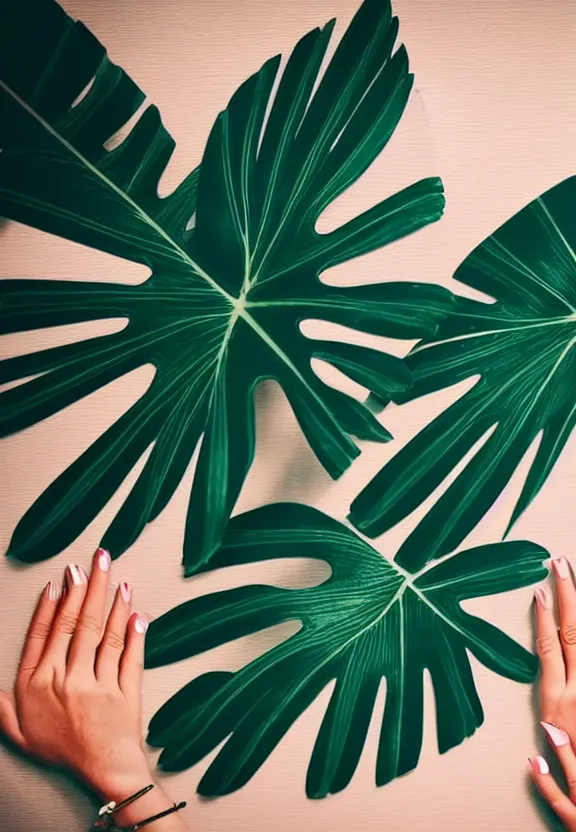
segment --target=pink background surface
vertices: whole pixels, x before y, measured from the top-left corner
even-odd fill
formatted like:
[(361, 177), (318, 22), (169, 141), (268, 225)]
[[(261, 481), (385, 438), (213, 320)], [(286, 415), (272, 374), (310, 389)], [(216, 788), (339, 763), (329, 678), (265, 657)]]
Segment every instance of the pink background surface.
[[(335, 225), (423, 175), (442, 175), (448, 202), (444, 220), (390, 247), (333, 270), (326, 279), (345, 282), (409, 279), (435, 281), (453, 287), (452, 271), (475, 245), (531, 199), (576, 171), (576, 18), (570, 4), (557, 0), (483, 0), (396, 0), (401, 39), (407, 46), (417, 82), (405, 117), (387, 149), (366, 175), (327, 212), (321, 227)], [(436, 750), (433, 694), (427, 678), (424, 748), (418, 770), (379, 790), (374, 787), (376, 748), (386, 687), (383, 683), (364, 755), (351, 785), (342, 793), (319, 802), (307, 801), (304, 792), (305, 769), (330, 692), (327, 688), (296, 724), (260, 771), (242, 791), (217, 801), (199, 801), (193, 790), (209, 761), (165, 781), (174, 799), (188, 799), (187, 814), (193, 830), (251, 832), (257, 827), (296, 832), (305, 826), (318, 832), (350, 829), (425, 832), (536, 832), (547, 827), (529, 793), (526, 757), (544, 744), (535, 727), (531, 689), (493, 675), (471, 658), (486, 721), (474, 737), (440, 758)], [(339, 36), (359, 4), (354, 0), (294, 0), (290, 3), (183, 0), (65, 0), (66, 11), (84, 21), (159, 107), (178, 147), (160, 188), (167, 193), (199, 159), (213, 119), (240, 83), (274, 53), (287, 52), (305, 31), (337, 15)], [(352, 499), (381, 465), (426, 423), (465, 389), (466, 383), (403, 407), (386, 410), (385, 421), (397, 439), (387, 446), (365, 445), (362, 456), (337, 484), (329, 480), (303, 442), (282, 393), (272, 384), (259, 391), (257, 458), (236, 511), (281, 499), (304, 500), (343, 520)], [(0, 546), (4, 551), (17, 521), (40, 492), (134, 401), (150, 381), (153, 369), (145, 367), (38, 425), (1, 443)], [(184, 581), (178, 566), (193, 466), (167, 509), (114, 568), (114, 578), (133, 582), (138, 608), (155, 616), (194, 595), (256, 579), (292, 586), (322, 579), (323, 569), (305, 562), (239, 568)], [(92, 810), (88, 798), (60, 774), (45, 771), (0, 749), (0, 825), (11, 832), (40, 828), (48, 832), (86, 827)], [(38, 591), (49, 578), (60, 578), (67, 561), (86, 563), (136, 475), (137, 470), (83, 536), (57, 558), (30, 568), (18, 568), (0, 559), (0, 687), (11, 685), (24, 632)], [(0, 276), (139, 281), (146, 277), (145, 269), (11, 223), (0, 230)], [(540, 496), (514, 528), (511, 538), (529, 538), (576, 562), (574, 551), (574, 494), (576, 435), (569, 443)], [(201, 670), (237, 668), (292, 631), (288, 624), (236, 642), (193, 660), (148, 672), (145, 678), (145, 721), (173, 692)], [(494, 622), (527, 646), (532, 644), (530, 587), (516, 593), (473, 601), (466, 607)], [(121, 323), (93, 323), (1, 339), (3, 357), (107, 331)], [(466, 542), (466, 546), (496, 540), (502, 534), (528, 464), (527, 458), (500, 499)], [(374, 544), (388, 557), (425, 511), (425, 506)], [(344, 338), (386, 347), (401, 355), (409, 346), (330, 327)], [(311, 323), (308, 331), (323, 335), (324, 327)]]

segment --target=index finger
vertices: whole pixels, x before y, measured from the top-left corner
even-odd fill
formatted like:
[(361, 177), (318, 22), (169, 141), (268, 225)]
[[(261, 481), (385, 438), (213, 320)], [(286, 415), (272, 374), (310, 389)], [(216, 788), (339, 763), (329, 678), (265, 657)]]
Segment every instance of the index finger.
[(537, 637), (536, 645), (541, 664), (541, 673), (539, 689), (541, 709), (544, 720), (551, 718), (554, 706), (564, 689), (566, 682), (566, 676), (564, 659), (554, 615), (553, 602), (553, 596), (548, 586), (543, 585), (535, 589)]
[(51, 579), (46, 586), (41, 595), (34, 612), (29, 626), (21, 656), (16, 683), (17, 687), (25, 686), (36, 669), (43, 654), (46, 643), (56, 612), (60, 595), (60, 585)]

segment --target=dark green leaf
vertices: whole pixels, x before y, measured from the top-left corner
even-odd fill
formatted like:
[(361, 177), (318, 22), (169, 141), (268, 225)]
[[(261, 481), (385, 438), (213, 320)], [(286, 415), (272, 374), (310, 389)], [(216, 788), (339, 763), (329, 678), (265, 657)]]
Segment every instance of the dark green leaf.
[(431, 335), (453, 299), (441, 287), (402, 283), (333, 288), (318, 279), (326, 269), (387, 244), (441, 217), (444, 201), (440, 179), (425, 179), (386, 199), (330, 233), (319, 234), (315, 225), (325, 208), (360, 177), (385, 146), (402, 115), (412, 84), (405, 48), (393, 52), (397, 29), (388, 0), (365, 0), (317, 84), (334, 23), (311, 31), (295, 46), (273, 95), (280, 58), (273, 58), (239, 88), (211, 131), (201, 165), (167, 198), (159, 198), (156, 188), (174, 147), (155, 107), (149, 106), (120, 145), (109, 152), (104, 145), (138, 109), (144, 95), (82, 24), (73, 22), (52, 0), (30, 0), (12, 5), (0, 31), (0, 215), (150, 267), (151, 276), (142, 286), (14, 280), (3, 282), (0, 332), (10, 332), (104, 318), (125, 317), (129, 323), (120, 333), (11, 359), (0, 370), (4, 381), (36, 377), (1, 394), (0, 432), (4, 435), (36, 423), (138, 366), (155, 365), (155, 380), (143, 397), (40, 496), (15, 530), (9, 553), (27, 562), (47, 558), (65, 548), (99, 512), (146, 449), (154, 445), (144, 470), (103, 540), (115, 557), (122, 553), (169, 501), (204, 433), (190, 503), (184, 561), (188, 574), (206, 563), (217, 548), (254, 456), (254, 389), (262, 379), (274, 378), (282, 385), (310, 446), (332, 477), (339, 476), (359, 452), (351, 436), (385, 441), (391, 437), (366, 406), (323, 383), (311, 369), (312, 358), (323, 358), (386, 401), (410, 384), (401, 360), (369, 349), (307, 339), (299, 330), (302, 319), (315, 318), (382, 335), (407, 339)]
[(243, 786), (263, 763), (293, 723), (331, 680), (336, 682), (309, 764), (306, 789), (309, 797), (321, 797), (344, 788), (352, 777), (362, 752), (379, 685), (386, 678), (386, 704), (379, 744), (376, 779), (379, 786), (417, 766), (422, 743), (424, 670), (428, 669), (435, 688), (438, 748), (441, 754), (471, 736), (484, 719), (467, 654), (470, 650), (483, 664), (501, 675), (520, 682), (531, 682), (537, 667), (536, 658), (494, 626), (462, 610), (461, 600), (511, 590), (543, 579), (546, 550), (526, 541), (499, 543), (464, 551), (412, 576), (386, 559), (349, 529), (316, 510), (299, 504), (274, 504), (233, 518), (211, 565), (215, 568), (282, 558), (304, 557), (324, 560), (333, 572), (322, 585), (304, 589), (285, 589), (262, 585), (246, 586), (190, 600), (153, 621), (147, 639), (147, 667), (154, 667), (178, 661), (287, 620), (301, 621), (299, 632), (234, 673), (209, 673), (199, 677), (169, 700), (151, 720), (148, 741), (161, 748), (160, 768), (179, 771), (196, 763), (226, 739), (225, 743), (203, 777), (198, 790), (205, 795), (223, 795)]
[(415, 380), (411, 390), (391, 395), (396, 401), (406, 401), (467, 379), (480, 376), (472, 388), (417, 435), (384, 467), (353, 502), (350, 520), (364, 533), (373, 538), (388, 529), (422, 503), (490, 429), (494, 430), (407, 540), (398, 555), (398, 562), (411, 571), (457, 547), (502, 492), (533, 440), (540, 434), (538, 448), (510, 521), (509, 529), (539, 492), (576, 424), (576, 394), (573, 387), (576, 367), (576, 228), (574, 217), (576, 202), (576, 176), (552, 188), (509, 220), (470, 254), (454, 274), (457, 280), (496, 299), (492, 304), (461, 298), (433, 338), (416, 346), (406, 360)]

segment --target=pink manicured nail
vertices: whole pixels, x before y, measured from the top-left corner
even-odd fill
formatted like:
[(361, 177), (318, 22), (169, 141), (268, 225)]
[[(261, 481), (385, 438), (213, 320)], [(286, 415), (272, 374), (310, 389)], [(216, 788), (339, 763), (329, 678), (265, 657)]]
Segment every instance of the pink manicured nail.
[(552, 564), (557, 576), (562, 580), (564, 580), (570, 577), (570, 572), (568, 563), (565, 558), (561, 557), (562, 558), (553, 559)]
[(540, 724), (547, 734), (554, 746), (559, 747), (566, 745), (570, 743), (570, 739), (567, 733), (563, 730), (547, 722), (541, 721)]
[(132, 596), (132, 592), (131, 588), (127, 582), (121, 582), (120, 587), (120, 591), (122, 599), (125, 603), (130, 603)]
[(110, 568), (111, 564), (111, 558), (109, 553), (106, 549), (98, 548), (97, 553), (97, 560), (99, 569), (103, 572), (108, 572)]
[(148, 628), (148, 622), (144, 619), (138, 616), (135, 620), (134, 625), (136, 632), (140, 634), (145, 634)]
[(550, 770), (548, 764), (544, 758), (538, 755), (537, 755), (532, 758), (529, 758), (531, 764), (534, 770), (538, 773), (543, 775), (548, 774)]
[(77, 565), (73, 564), (68, 564), (68, 574), (74, 586), (79, 586), (86, 582), (86, 573), (82, 574), (83, 570), (81, 571)]
[(552, 609), (552, 597), (550, 592), (548, 588), (544, 586), (535, 589), (534, 593), (537, 600), (544, 609)]
[(50, 580), (45, 588), (45, 596), (47, 600), (53, 601), (57, 600), (60, 596), (60, 589), (59, 584), (54, 581)]

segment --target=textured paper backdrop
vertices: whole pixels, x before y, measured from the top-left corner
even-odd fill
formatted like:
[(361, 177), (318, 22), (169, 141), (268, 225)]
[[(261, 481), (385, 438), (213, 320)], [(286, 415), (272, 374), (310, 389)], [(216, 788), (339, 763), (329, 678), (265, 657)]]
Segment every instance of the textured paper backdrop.
[[(560, 0), (482, 0), (399, 0), (393, 5), (417, 80), (407, 111), (387, 150), (356, 186), (339, 199), (322, 221), (323, 229), (336, 224), (422, 176), (441, 175), (446, 187), (447, 207), (444, 219), (383, 251), (376, 252), (330, 272), (328, 280), (348, 282), (405, 279), (437, 281), (454, 289), (451, 273), (477, 243), (537, 195), (576, 171), (576, 17), (571, 3)], [(256, 828), (295, 832), (305, 825), (318, 832), (353, 829), (422, 832), (535, 832), (547, 828), (529, 794), (526, 758), (543, 742), (535, 731), (531, 689), (493, 675), (471, 658), (487, 720), (474, 737), (442, 757), (436, 751), (433, 696), (427, 679), (424, 749), (418, 770), (379, 790), (372, 784), (384, 689), (380, 693), (367, 746), (354, 779), (343, 793), (315, 803), (304, 796), (305, 769), (330, 691), (326, 690), (300, 719), (261, 770), (242, 791), (216, 801), (199, 801), (193, 790), (207, 763), (166, 780), (172, 796), (189, 800), (187, 815), (193, 830), (251, 832)], [(359, 5), (355, 0), (295, 0), (289, 3), (218, 0), (66, 0), (63, 7), (88, 25), (161, 110), (178, 147), (160, 188), (167, 193), (199, 159), (213, 119), (239, 84), (273, 54), (288, 51), (304, 32), (336, 15), (338, 37)], [(259, 391), (257, 457), (236, 511), (279, 499), (305, 500), (342, 520), (352, 499), (389, 457), (464, 389), (454, 388), (387, 412), (386, 424), (397, 439), (387, 446), (365, 445), (363, 455), (339, 482), (332, 483), (308, 451), (279, 389), (270, 384)], [(0, 545), (4, 551), (17, 520), (51, 480), (101, 433), (145, 388), (153, 371), (144, 367), (56, 416), (0, 444)], [(114, 576), (134, 583), (137, 608), (155, 616), (193, 595), (257, 578), (292, 586), (322, 579), (323, 570), (302, 562), (235, 569), (183, 581), (179, 564), (191, 469), (167, 509), (115, 567)], [(92, 808), (86, 795), (59, 774), (47, 772), (0, 749), (0, 825), (9, 832), (86, 828)], [(145, 279), (145, 269), (11, 223), (0, 228), (0, 277), (48, 277), (136, 282)], [(49, 578), (60, 578), (69, 559), (86, 564), (102, 533), (135, 477), (136, 471), (98, 519), (64, 554), (38, 566), (22, 569), (0, 560), (0, 686), (11, 685), (21, 642), (37, 592)], [(514, 528), (511, 538), (528, 538), (576, 562), (574, 547), (576, 439), (574, 435), (540, 496)], [(145, 677), (145, 718), (192, 676), (207, 669), (236, 669), (290, 630), (284, 625), (180, 664), (148, 672)], [(522, 643), (531, 645), (530, 588), (508, 595), (477, 600), (466, 607), (497, 624)], [(3, 357), (103, 332), (121, 324), (99, 322), (1, 339)], [(500, 499), (466, 543), (473, 545), (498, 539), (504, 528), (526, 470), (525, 461)], [(390, 555), (430, 503), (375, 543)], [(389, 343), (397, 354), (409, 345)], [(377, 344), (385, 339), (364, 338), (363, 343)]]

